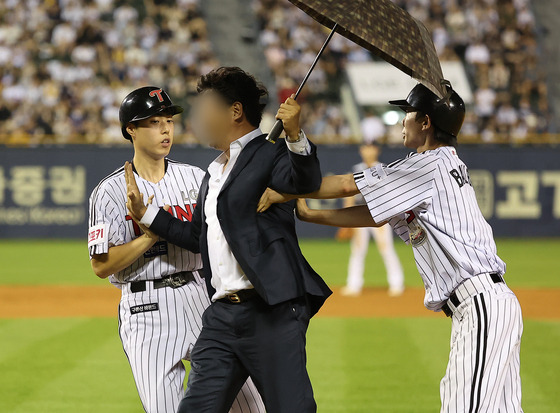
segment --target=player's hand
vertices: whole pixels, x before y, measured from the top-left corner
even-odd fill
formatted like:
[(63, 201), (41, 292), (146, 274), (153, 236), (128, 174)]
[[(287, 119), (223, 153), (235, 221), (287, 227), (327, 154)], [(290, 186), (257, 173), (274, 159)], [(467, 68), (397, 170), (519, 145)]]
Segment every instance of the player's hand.
[(138, 222), (143, 216), (146, 212), (147, 208), (143, 200), (143, 194), (140, 192), (136, 182), (132, 168), (132, 166), (129, 162), (125, 162), (124, 169), (125, 167), (125, 177), (127, 188), (127, 208), (131, 216), (134, 220)]
[[(131, 217), (142, 231), (146, 237), (150, 238), (151, 239), (155, 242), (160, 238), (147, 227), (141, 223), (140, 222), (140, 218), (134, 215), (130, 214)], [(155, 195), (153, 195), (148, 198), (147, 205), (151, 204), (153, 200), (154, 196)]]
[(292, 94), (285, 102), (281, 104), (277, 113), (276, 118), (282, 120), (285, 133), (288, 141), (297, 141), (299, 136), (300, 128), (300, 118), (301, 108), (294, 98), (295, 94)]
[(300, 220), (305, 221), (307, 220), (310, 214), (310, 210), (305, 199), (301, 198), (297, 199), (296, 208), (296, 215)]
[(289, 202), (292, 198), (288, 195), (279, 193), (271, 188), (267, 188), (260, 198), (258, 205), (257, 212), (260, 213), (264, 212), (269, 209), (272, 204), (279, 203)]

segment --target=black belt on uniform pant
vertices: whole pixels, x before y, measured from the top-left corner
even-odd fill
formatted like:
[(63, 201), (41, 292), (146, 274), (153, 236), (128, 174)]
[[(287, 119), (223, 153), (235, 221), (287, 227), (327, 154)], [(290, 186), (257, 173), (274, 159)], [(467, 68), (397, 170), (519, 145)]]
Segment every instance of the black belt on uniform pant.
[[(130, 283), (130, 291), (134, 293), (146, 291), (146, 282), (153, 282), (153, 289), (158, 289), (167, 287), (176, 288), (182, 287), (190, 282), (195, 280), (193, 272), (189, 271), (185, 271), (166, 276), (159, 279), (152, 280), (134, 281)], [(198, 270), (200, 277), (203, 278), (204, 276), (202, 270)]]
[(231, 294), (227, 294), (226, 296), (222, 298), (217, 300), (218, 301), (229, 304), (238, 304), (246, 302), (258, 296), (258, 294), (255, 289), (244, 289), (246, 290), (241, 290)]
[[(453, 292), (450, 296), (449, 298), (441, 308), (444, 313), (447, 317), (452, 317), (453, 313), (448, 303), (449, 302), (451, 302), (456, 309), (460, 304), (460, 301), (457, 296), (455, 292)], [(504, 282), (504, 280), (502, 276), (498, 273), (490, 273), (489, 275), (494, 283), (500, 283)]]

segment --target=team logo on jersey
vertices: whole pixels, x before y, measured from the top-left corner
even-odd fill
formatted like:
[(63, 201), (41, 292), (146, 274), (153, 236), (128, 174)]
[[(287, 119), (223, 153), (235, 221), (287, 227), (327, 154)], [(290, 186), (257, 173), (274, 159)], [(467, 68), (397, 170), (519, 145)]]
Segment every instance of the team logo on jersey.
[(407, 213), (408, 215), (406, 219), (408, 226), (409, 240), (413, 247), (417, 247), (421, 245), (425, 242), (427, 238), (427, 234), (425, 230), (418, 223), (417, 217), (413, 211), (408, 211)]
[(196, 189), (191, 189), (186, 193), (182, 191), (181, 192), (183, 199), (185, 202), (189, 202), (189, 199), (195, 201), (197, 200), (198, 196), (198, 190)]

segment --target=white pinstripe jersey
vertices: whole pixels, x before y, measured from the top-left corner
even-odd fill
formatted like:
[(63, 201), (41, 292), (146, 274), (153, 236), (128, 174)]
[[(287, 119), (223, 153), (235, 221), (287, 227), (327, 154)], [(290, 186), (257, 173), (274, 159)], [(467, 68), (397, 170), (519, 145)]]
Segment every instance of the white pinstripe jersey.
[(425, 306), (432, 310), (438, 310), (456, 288), (465, 280), (479, 274), (493, 272), (505, 273), (505, 263), (498, 257), (491, 227), (484, 218), (478, 206), (466, 165), (459, 158), (455, 148), (446, 146), (420, 153), (411, 153), (405, 158), (387, 165), (379, 164), (369, 169), (354, 174), (355, 181), (366, 201), (373, 219), (379, 223), (388, 221), (399, 237), (412, 246), (417, 267), (423, 279), (426, 291)]
[[(355, 164), (352, 168), (352, 172), (355, 173), (363, 171), (363, 170), (368, 169), (368, 165), (364, 162), (359, 162), (361, 163)], [(355, 195), (354, 198), (355, 205), (365, 205), (366, 203), (364, 198), (361, 193)], [(374, 166), (378, 164), (380, 162), (375, 162)]]
[[(124, 168), (121, 167), (101, 181), (93, 191), (90, 197), (88, 247), (90, 255), (107, 253), (110, 247), (128, 243), (143, 233), (128, 214), (126, 206), (127, 197)], [(200, 168), (166, 159), (166, 171), (164, 176), (157, 184), (144, 180), (135, 173), (136, 180), (140, 191), (146, 201), (150, 195), (154, 195), (153, 204), (159, 207), (169, 204), (175, 217), (190, 221), (196, 204), (199, 187), (205, 174)], [(119, 286), (124, 283), (139, 280), (151, 280), (182, 271), (191, 271), (203, 268), (201, 256), (161, 240), (128, 267), (109, 277), (112, 284)]]

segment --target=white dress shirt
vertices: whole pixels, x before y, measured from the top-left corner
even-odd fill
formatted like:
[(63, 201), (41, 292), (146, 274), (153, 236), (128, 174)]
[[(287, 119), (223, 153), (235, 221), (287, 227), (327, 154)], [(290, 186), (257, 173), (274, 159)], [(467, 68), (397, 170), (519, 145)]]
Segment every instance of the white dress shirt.
[[(229, 160), (224, 151), (208, 166), (209, 179), (207, 196), (204, 205), (204, 213), (207, 225), (207, 238), (210, 264), (212, 275), (211, 284), (216, 291), (212, 298), (212, 302), (241, 290), (254, 288), (235, 258), (225, 237), (218, 219), (217, 210), (217, 200), (222, 188), (235, 164), (243, 148), (253, 139), (263, 134), (258, 128), (230, 143)], [(298, 142), (287, 142), (288, 149), (293, 152), (304, 155), (310, 155), (311, 147), (303, 131)], [(152, 205), (148, 205), (148, 209), (142, 218), (141, 223), (149, 227), (160, 209)]]

